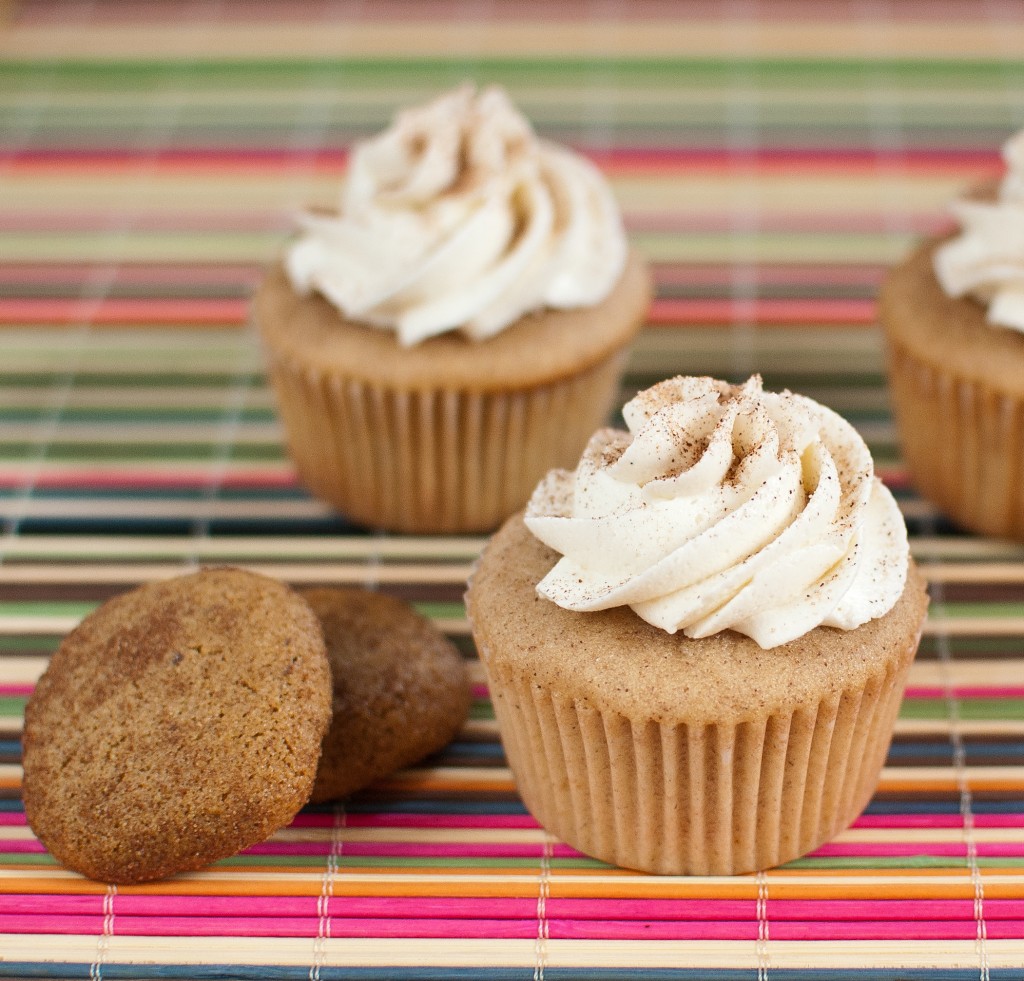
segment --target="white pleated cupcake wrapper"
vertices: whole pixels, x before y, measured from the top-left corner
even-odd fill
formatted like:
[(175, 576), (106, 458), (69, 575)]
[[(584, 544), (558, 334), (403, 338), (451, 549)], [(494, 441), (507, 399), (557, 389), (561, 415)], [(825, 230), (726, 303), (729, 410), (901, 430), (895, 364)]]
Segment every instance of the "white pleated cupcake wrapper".
[(890, 388), (903, 455), (917, 489), (957, 522), (980, 533), (1024, 539), (1024, 401), (923, 362), (890, 338), (888, 346)]
[(627, 352), (621, 351), (584, 372), (549, 384), (514, 391), (480, 392), (438, 389), (423, 391), (390, 390), (354, 379), (315, 372), (279, 362), (270, 365), (290, 452), (303, 480), (313, 493), (360, 523), (408, 532), (452, 533), (489, 530), (525, 504), (540, 478), (552, 467), (573, 467), (592, 432), (607, 421)]
[(632, 721), (621, 714), (601, 711), (535, 686), (531, 681), (491, 681), (491, 693), (506, 753), (525, 805), (548, 830), (582, 852), (616, 865), (664, 874), (724, 875), (753, 871), (777, 865), (810, 852), (850, 824), (869, 802), (886, 756), (912, 655), (861, 690), (845, 691), (818, 704), (736, 725), (663, 725), (651, 720)]

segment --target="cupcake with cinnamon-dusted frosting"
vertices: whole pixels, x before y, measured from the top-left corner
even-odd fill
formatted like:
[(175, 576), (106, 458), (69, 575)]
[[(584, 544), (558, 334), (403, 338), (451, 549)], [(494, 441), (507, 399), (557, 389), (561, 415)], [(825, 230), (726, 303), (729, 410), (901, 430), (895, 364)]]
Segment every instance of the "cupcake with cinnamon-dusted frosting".
[(880, 296), (879, 316), (887, 341), (889, 384), (901, 448), (915, 487), (956, 522), (975, 532), (1024, 540), (1024, 131), (1004, 145), (1006, 173), (1001, 183), (977, 188), (951, 206), (960, 230), (925, 242), (888, 274)]
[(254, 308), (291, 454), (302, 478), (314, 493), (363, 524), (409, 532), (488, 531), (525, 502), (538, 479), (551, 467), (569, 465), (612, 406), (629, 343), (645, 317), (651, 285), (644, 264), (628, 246), (614, 197), (597, 167), (572, 151), (540, 140), (500, 89), (462, 87), (425, 106), (401, 112), (387, 132), (354, 147), (338, 213), (305, 215), (300, 234), (261, 286)]
[(512, 517), (489, 542), (471, 579), (466, 604), (509, 760), (525, 804), (546, 828), (582, 851), (615, 864), (663, 874), (727, 874), (763, 869), (803, 855), (848, 826), (866, 805), (878, 780), (928, 605), (922, 579), (910, 559), (903, 519), (889, 491), (875, 478), (870, 453), (855, 429), (828, 408), (788, 392), (767, 394), (756, 376), (740, 387), (705, 378), (673, 378), (637, 395), (623, 410), (629, 430), (596, 432), (574, 471), (553, 471), (538, 486), (524, 514)]

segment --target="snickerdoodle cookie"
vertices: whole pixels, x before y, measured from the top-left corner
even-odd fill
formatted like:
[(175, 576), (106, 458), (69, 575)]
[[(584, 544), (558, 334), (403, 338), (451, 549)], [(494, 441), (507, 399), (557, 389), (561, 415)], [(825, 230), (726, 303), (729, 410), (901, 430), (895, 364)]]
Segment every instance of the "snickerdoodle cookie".
[(321, 621), (333, 678), (333, 719), (324, 743), (311, 800), (320, 801), (344, 796), (445, 746), (466, 719), (470, 697), (466, 672), (461, 655), (451, 642), (429, 621), (396, 597), (355, 589), (321, 588), (302, 593)]
[(280, 582), (238, 569), (217, 568), (141, 587), (106, 601), (63, 640), (27, 705), (24, 738), (24, 802), (29, 823), (41, 841), (66, 866), (95, 879), (123, 883), (141, 882), (200, 868), (262, 840), (291, 820), (308, 798), (330, 714), (329, 670), (319, 623), (304, 599)]

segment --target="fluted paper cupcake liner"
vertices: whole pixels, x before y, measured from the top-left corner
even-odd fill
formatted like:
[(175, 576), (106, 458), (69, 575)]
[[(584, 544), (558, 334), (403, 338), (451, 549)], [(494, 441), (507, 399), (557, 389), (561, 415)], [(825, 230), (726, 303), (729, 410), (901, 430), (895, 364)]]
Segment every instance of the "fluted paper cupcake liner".
[(488, 531), (525, 503), (538, 481), (552, 467), (572, 467), (593, 431), (604, 423), (612, 403), (627, 353), (622, 350), (583, 372), (545, 385), (508, 391), (424, 390), (392, 390), (338, 374), (324, 374), (270, 357), (270, 370), (290, 451), (303, 481), (313, 493), (360, 523), (405, 532), (451, 533)]
[(901, 450), (916, 488), (959, 525), (984, 534), (1024, 539), (1024, 400), (963, 377), (941, 366), (923, 361), (892, 337), (888, 338), (889, 384)]
[(737, 724), (663, 724), (651, 719), (634, 720), (533, 685), (530, 679), (491, 678), (491, 694), (510, 766), (526, 806), (547, 829), (582, 852), (617, 865), (655, 873), (717, 875), (742, 873), (772, 867), (810, 852), (850, 824), (870, 800), (886, 755), (914, 648), (897, 665), (859, 689), (839, 692), (819, 703)]

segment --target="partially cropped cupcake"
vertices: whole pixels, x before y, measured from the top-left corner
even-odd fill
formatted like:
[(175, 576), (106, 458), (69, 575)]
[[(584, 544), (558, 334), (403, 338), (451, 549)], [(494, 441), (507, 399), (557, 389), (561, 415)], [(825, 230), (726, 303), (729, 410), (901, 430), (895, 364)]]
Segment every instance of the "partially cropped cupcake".
[(740, 387), (706, 378), (673, 378), (639, 394), (623, 411), (630, 433), (607, 429), (595, 433), (574, 472), (553, 471), (539, 484), (525, 512), (510, 519), (488, 543), (471, 580), (466, 602), (510, 764), (525, 805), (548, 830), (587, 854), (618, 865), (666, 874), (732, 874), (767, 868), (807, 853), (849, 825), (870, 800), (884, 760), (928, 606), (923, 582), (909, 555), (905, 526), (892, 496), (874, 476), (870, 452), (853, 428), (833, 412), (799, 395), (765, 393), (757, 376)]
[(881, 292), (879, 316), (886, 335), (890, 388), (902, 451), (915, 486), (956, 522), (975, 532), (1024, 540), (1024, 136), (1021, 132), (1004, 146), (1007, 174), (999, 186), (982, 188), (952, 206), (961, 230), (953, 235), (927, 241), (890, 273)]
[(524, 504), (537, 480), (551, 467), (569, 465), (612, 406), (630, 342), (642, 323), (649, 302), (650, 280), (641, 259), (629, 250), (617, 205), (601, 173), (583, 157), (539, 139), (500, 89), (462, 87), (425, 106), (402, 112), (386, 132), (353, 148), (339, 211), (303, 217), (301, 233), (263, 283), (253, 306), (291, 454), (302, 479), (314, 493), (360, 523), (392, 530), (436, 533), (490, 530)]

